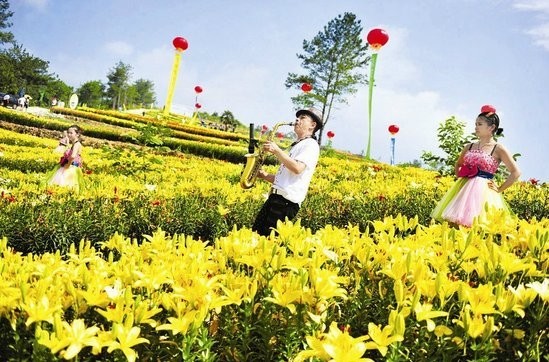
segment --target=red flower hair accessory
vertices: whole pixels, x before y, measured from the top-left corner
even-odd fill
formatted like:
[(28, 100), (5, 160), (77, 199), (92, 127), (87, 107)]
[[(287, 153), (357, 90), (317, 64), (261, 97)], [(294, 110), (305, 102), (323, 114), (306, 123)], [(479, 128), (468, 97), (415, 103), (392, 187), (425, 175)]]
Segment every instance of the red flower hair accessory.
[(488, 113), (487, 116), (489, 116), (494, 113), (496, 113), (496, 108), (494, 106), (490, 105), (483, 105), (481, 108), (481, 113)]

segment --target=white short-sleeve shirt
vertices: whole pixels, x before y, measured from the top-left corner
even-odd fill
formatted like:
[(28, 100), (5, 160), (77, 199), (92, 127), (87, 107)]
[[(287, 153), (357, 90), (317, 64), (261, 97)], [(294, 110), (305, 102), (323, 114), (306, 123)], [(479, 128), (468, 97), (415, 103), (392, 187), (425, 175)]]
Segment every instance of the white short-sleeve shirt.
[(300, 141), (290, 149), (289, 156), (295, 160), (305, 164), (305, 168), (300, 174), (296, 174), (288, 170), (282, 163), (275, 176), (273, 187), (286, 193), (285, 198), (295, 203), (301, 204), (305, 198), (319, 158), (320, 150), (319, 146), (316, 140), (312, 138), (307, 138)]

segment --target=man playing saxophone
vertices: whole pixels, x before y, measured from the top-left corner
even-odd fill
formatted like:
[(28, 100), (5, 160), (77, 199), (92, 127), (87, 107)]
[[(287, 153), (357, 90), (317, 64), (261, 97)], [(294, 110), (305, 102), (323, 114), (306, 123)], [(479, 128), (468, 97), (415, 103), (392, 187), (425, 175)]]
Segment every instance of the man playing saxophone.
[(322, 114), (315, 108), (300, 109), (296, 113), (297, 118), (294, 125), (294, 131), (298, 139), (292, 144), (288, 154), (274, 142), (266, 142), (263, 146), (263, 150), (273, 154), (281, 164), (276, 174), (269, 174), (263, 170), (259, 170), (257, 177), (273, 184), (268, 198), (260, 210), (252, 227), (258, 234), (266, 236), (270, 235), (272, 229), (276, 227), (277, 221), (286, 219), (293, 220), (296, 216), (302, 203), (305, 198), (318, 161), (320, 150), (315, 134), (322, 126)]

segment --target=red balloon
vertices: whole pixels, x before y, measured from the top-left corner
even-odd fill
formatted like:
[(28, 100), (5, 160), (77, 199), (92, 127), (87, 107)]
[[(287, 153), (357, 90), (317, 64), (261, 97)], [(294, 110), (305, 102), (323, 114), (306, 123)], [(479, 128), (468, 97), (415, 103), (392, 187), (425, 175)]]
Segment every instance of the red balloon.
[(188, 48), (188, 43), (186, 39), (182, 37), (175, 37), (172, 42), (175, 48), (179, 50), (184, 51)]
[(302, 91), (306, 93), (310, 92), (312, 89), (313, 88), (311, 84), (307, 83), (303, 83), (301, 87)]
[(335, 135), (335, 133), (331, 131), (328, 131), (327, 133), (327, 137), (330, 139), (334, 137)]
[(388, 42), (389, 38), (389, 37), (386, 31), (382, 29), (376, 28), (370, 31), (367, 35), (367, 42), (376, 50), (380, 49), (383, 46)]
[(202, 87), (198, 86), (194, 86), (196, 87), (194, 89), (196, 93), (201, 93), (203, 91)]
[(200, 109), (202, 107), (201, 104), (197, 103), (195, 104), (195, 108)]
[(262, 127), (263, 130), (267, 130), (268, 128), (268, 126), (264, 124)]
[(391, 125), (388, 127), (388, 131), (393, 135), (394, 135), (399, 132), (399, 127), (396, 125)]

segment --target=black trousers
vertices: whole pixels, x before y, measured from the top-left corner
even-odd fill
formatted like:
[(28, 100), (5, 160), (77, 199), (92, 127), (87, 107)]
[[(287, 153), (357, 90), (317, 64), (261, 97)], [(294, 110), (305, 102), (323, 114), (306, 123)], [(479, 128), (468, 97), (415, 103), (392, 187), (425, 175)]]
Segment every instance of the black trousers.
[(271, 194), (260, 210), (252, 227), (252, 230), (257, 232), (258, 234), (266, 236), (270, 235), (272, 228), (276, 228), (277, 221), (280, 220), (284, 221), (287, 218), (292, 221), (296, 216), (300, 208), (299, 204), (291, 202), (280, 195), (275, 194)]

